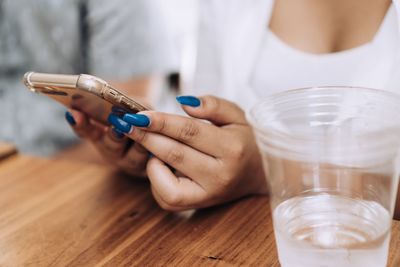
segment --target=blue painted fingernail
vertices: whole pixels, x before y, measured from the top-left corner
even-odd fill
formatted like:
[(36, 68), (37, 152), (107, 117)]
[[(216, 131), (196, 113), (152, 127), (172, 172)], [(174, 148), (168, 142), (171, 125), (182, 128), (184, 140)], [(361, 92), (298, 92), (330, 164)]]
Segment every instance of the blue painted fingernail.
[(76, 122), (74, 118), (70, 112), (66, 111), (65, 113), (65, 117), (68, 123), (73, 126), (76, 125)]
[(197, 107), (200, 106), (201, 102), (199, 98), (192, 96), (177, 96), (176, 99), (180, 104), (189, 106), (193, 107)]
[(128, 111), (124, 109), (117, 106), (113, 106), (112, 109), (112, 113), (116, 114), (117, 115), (122, 117), (124, 114), (128, 112)]
[(117, 130), (123, 133), (128, 133), (131, 131), (132, 127), (133, 126), (119, 118), (117, 115), (111, 113), (108, 118), (108, 122), (114, 126)]
[(113, 136), (118, 139), (121, 139), (125, 136), (124, 133), (123, 133), (117, 129), (113, 127), (112, 130)]
[(150, 123), (150, 120), (148, 116), (142, 114), (138, 114), (128, 113), (130, 114), (126, 114), (123, 116), (123, 120), (128, 123), (138, 127), (148, 127)]

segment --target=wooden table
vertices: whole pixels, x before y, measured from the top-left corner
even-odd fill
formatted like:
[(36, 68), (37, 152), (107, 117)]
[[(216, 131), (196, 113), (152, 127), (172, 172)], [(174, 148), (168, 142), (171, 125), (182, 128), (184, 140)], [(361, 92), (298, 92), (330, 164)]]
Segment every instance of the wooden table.
[[(153, 200), (147, 181), (135, 181), (105, 167), (94, 164), (60, 160), (42, 159), (18, 155), (0, 162), (0, 266), (178, 266), (279, 266), (275, 246), (270, 212), (267, 197), (256, 197), (248, 198), (229, 204), (199, 211), (174, 214), (161, 210)], [(389, 266), (400, 266), (400, 222), (393, 223)]]

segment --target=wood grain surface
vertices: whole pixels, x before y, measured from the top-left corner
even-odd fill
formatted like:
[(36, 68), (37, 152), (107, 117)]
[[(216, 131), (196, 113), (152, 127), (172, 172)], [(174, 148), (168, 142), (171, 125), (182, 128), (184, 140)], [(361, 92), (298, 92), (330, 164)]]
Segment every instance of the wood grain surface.
[[(252, 197), (221, 206), (194, 212), (170, 213), (161, 210), (153, 200), (147, 182), (134, 180), (100, 165), (61, 160), (48, 160), (18, 155), (0, 164), (0, 267), (17, 266), (260, 266), (279, 266), (275, 246), (270, 212), (267, 197)], [(389, 267), (400, 266), (400, 222), (393, 222)]]

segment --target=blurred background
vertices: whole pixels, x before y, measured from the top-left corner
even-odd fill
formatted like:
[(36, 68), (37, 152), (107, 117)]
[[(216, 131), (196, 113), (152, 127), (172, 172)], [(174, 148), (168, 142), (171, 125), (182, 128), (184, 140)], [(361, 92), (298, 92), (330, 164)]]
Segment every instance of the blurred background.
[(21, 81), (24, 73), (28, 71), (69, 74), (85, 73), (95, 75), (106, 80), (116, 87), (130, 96), (143, 98), (159, 110), (173, 112), (176, 106), (172, 100), (184, 86), (190, 86), (191, 76), (195, 62), (197, 15), (196, 0), (115, 0), (111, 1), (101, 0), (0, 0), (0, 141), (15, 144), (20, 152), (43, 156), (53, 155), (79, 142), (64, 118), (65, 108), (51, 100), (28, 91)]

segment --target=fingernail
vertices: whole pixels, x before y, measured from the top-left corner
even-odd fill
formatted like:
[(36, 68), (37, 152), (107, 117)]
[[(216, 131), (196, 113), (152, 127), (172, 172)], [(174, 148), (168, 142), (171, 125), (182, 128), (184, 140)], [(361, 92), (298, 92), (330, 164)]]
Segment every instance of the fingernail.
[(150, 123), (150, 120), (148, 116), (142, 114), (138, 114), (128, 113), (130, 114), (126, 114), (123, 116), (123, 120), (128, 123), (138, 127), (148, 127)]
[(112, 130), (113, 136), (118, 139), (121, 139), (125, 136), (124, 133), (123, 133), (117, 129), (113, 127)]
[(127, 134), (125, 133), (130, 133), (131, 129), (132, 129), (132, 125), (131, 125), (124, 121), (114, 114), (110, 114), (108, 118), (108, 122), (113, 125), (116, 129), (122, 133)]
[(74, 125), (76, 125), (76, 122), (74, 118), (70, 112), (66, 111), (65, 113), (65, 117), (68, 123), (73, 126)]
[(117, 106), (113, 106), (112, 109), (112, 113), (114, 113), (119, 116), (123, 116), (124, 114), (128, 112), (128, 111), (124, 109)]
[(201, 103), (199, 98), (192, 96), (177, 96), (176, 99), (180, 104), (189, 106), (193, 107), (197, 107), (200, 106)]

